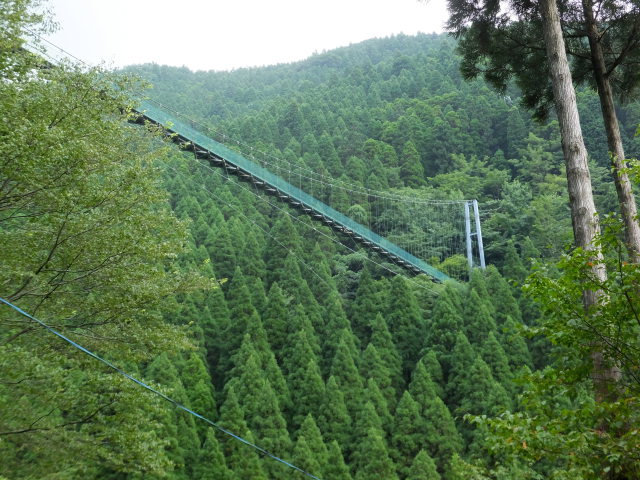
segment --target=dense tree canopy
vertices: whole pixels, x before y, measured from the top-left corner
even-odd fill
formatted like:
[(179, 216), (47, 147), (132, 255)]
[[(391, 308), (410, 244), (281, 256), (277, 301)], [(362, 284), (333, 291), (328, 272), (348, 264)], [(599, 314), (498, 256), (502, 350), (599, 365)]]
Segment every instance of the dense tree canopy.
[[(490, 268), (470, 274), (470, 281), (437, 284), (422, 276), (395, 276), (392, 265), (351, 243), (344, 249), (329, 231), (216, 170), (205, 168), (187, 154), (165, 146), (142, 127), (129, 125), (127, 88), (137, 83), (71, 67), (31, 72), (33, 56), (1, 51), (2, 75), (0, 105), (5, 122), (0, 127), (0, 196), (1, 294), (160, 388), (164, 392), (240, 436), (322, 479), (457, 479), (458, 475), (487, 473), (494, 457), (484, 454), (509, 427), (465, 422), (464, 414), (493, 415), (512, 407), (524, 420), (541, 408), (534, 395), (531, 412), (516, 398), (523, 388), (512, 381), (523, 371), (548, 364), (552, 348), (563, 359), (564, 333), (554, 344), (522, 336), (525, 329), (547, 334), (550, 326), (539, 321), (542, 310), (513, 285), (524, 280), (535, 260), (557, 275), (554, 264), (570, 231), (555, 121), (536, 125), (518, 105), (520, 90), (509, 84), (505, 95), (497, 95), (480, 80), (466, 84), (459, 73), (454, 39), (438, 35), (397, 36), (319, 54), (297, 64), (215, 73), (152, 65), (128, 68), (155, 84), (149, 95), (258, 149), (354, 185), (433, 199), (479, 198)], [(9, 478), (187, 479), (305, 478), (232, 438), (142, 393), (124, 379), (108, 373), (5, 309), (0, 314), (0, 454), (0, 475)], [(317, 191), (323, 201), (332, 196), (362, 222), (375, 222), (376, 197)], [(632, 138), (639, 107), (632, 103), (620, 109), (622, 125), (632, 153), (640, 150)], [(600, 205), (616, 205), (605, 171), (596, 183), (596, 199)], [(575, 306), (572, 282), (547, 284), (543, 277), (538, 283)], [(555, 382), (558, 406), (582, 412), (579, 393), (566, 399)], [(593, 112), (586, 116), (595, 146), (605, 135)], [(577, 95), (587, 112), (596, 95), (586, 88)], [(529, 471), (526, 460), (518, 459), (506, 479)], [(32, 2), (13, 0), (2, 5), (17, 13)], [(444, 269), (461, 259), (435, 259)], [(561, 365), (565, 371), (577, 376), (581, 366)], [(557, 459), (542, 473), (565, 465)], [(20, 16), (38, 26), (40, 17)], [(615, 455), (629, 454), (630, 443)]]
[[(167, 299), (178, 293), (193, 290), (197, 278), (175, 264), (187, 234), (186, 224), (172, 215), (157, 164), (168, 157), (151, 134), (127, 125), (130, 82), (71, 67), (37, 69), (36, 58), (20, 49), (20, 29), (39, 18), (24, 12), (30, 2), (3, 2), (2, 21), (8, 23), (6, 42), (13, 46), (1, 54), (0, 108), (3, 120), (0, 130), (0, 147), (3, 159), (0, 168), (0, 242), (2, 246), (1, 296), (50, 323), (59, 331), (108, 356), (112, 361), (134, 363), (150, 359), (152, 354), (187, 347), (187, 330), (163, 321), (162, 311), (172, 305)], [(21, 478), (70, 478), (80, 475), (98, 476), (107, 471), (160, 473), (173, 465), (169, 442), (159, 425), (162, 417), (158, 403), (119, 378), (54, 338), (50, 333), (4, 307), (1, 312), (0, 362), (2, 366), (0, 430), (3, 461), (0, 473)]]

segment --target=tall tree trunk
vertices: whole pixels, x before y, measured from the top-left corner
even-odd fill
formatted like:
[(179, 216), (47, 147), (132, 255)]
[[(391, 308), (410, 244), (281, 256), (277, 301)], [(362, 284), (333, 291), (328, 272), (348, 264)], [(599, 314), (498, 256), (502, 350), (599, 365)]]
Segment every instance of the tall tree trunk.
[[(601, 280), (606, 280), (606, 272), (602, 262), (601, 250), (594, 243), (594, 239), (600, 230), (592, 192), (591, 180), (587, 160), (587, 154), (580, 125), (576, 97), (565, 49), (556, 0), (540, 0), (540, 8), (545, 45), (549, 63), (554, 97), (554, 102), (560, 128), (562, 145), (566, 168), (570, 206), (575, 244), (587, 251), (593, 251), (593, 274)], [(607, 394), (611, 380), (616, 380), (617, 369), (604, 367), (603, 355), (595, 344), (592, 356), (593, 366), (592, 375), (597, 400), (603, 400)], [(583, 304), (587, 310), (595, 306), (602, 292), (586, 290), (583, 293)]]
[(558, 119), (565, 162), (574, 237), (576, 245), (586, 250), (594, 250), (593, 239), (600, 231), (592, 191), (589, 167), (587, 161), (587, 155), (580, 124), (576, 98), (564, 44), (557, 7), (556, 0), (541, 0), (540, 5), (544, 37), (553, 89), (555, 108)]
[(631, 260), (635, 263), (640, 263), (640, 226), (637, 219), (637, 208), (630, 181), (626, 171), (626, 161), (618, 121), (615, 110), (612, 90), (606, 70), (606, 66), (598, 29), (598, 25), (594, 15), (592, 0), (582, 0), (582, 4), (595, 78), (607, 137), (608, 147), (612, 157), (613, 175), (622, 217), (625, 225), (625, 243)]

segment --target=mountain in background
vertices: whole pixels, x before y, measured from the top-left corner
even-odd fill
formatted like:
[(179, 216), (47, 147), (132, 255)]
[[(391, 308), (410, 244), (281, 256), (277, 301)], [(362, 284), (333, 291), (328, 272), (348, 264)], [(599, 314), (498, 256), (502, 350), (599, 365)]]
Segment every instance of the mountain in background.
[[(151, 82), (150, 97), (209, 128), (243, 144), (333, 178), (378, 190), (415, 187), (430, 198), (450, 199), (473, 198), (480, 200), (489, 262), (502, 267), (506, 244), (512, 240), (520, 251), (527, 236), (542, 255), (557, 255), (568, 241), (564, 170), (557, 126), (553, 120), (543, 125), (533, 123), (528, 112), (518, 107), (519, 92), (514, 88), (500, 96), (479, 80), (467, 83), (461, 79), (454, 40), (446, 35), (419, 35), (371, 40), (310, 57), (305, 62), (224, 72), (192, 72), (187, 69), (152, 65), (135, 66), (128, 69)], [(614, 211), (616, 203), (613, 186), (609, 178), (609, 157), (596, 94), (583, 89), (579, 95), (584, 134), (592, 160), (592, 176), (600, 213)], [(625, 146), (631, 158), (640, 154), (640, 140), (634, 137), (640, 106), (635, 102), (619, 110)]]

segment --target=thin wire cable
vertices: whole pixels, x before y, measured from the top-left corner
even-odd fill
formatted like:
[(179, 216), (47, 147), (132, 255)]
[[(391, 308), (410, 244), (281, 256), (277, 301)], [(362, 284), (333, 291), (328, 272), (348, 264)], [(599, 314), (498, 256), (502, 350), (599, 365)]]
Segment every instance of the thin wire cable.
[(200, 414), (192, 410), (140, 380), (134, 377), (113, 364), (62, 334), (37, 318), (29, 314), (20, 308), (1, 297), (0, 301), (20, 314), (35, 322), (53, 334), (94, 359), (102, 363), (139, 386), (142, 387), (189, 414), (204, 421), (223, 433), (252, 448), (262, 454), (288, 467), (301, 473), (307, 477), (317, 480), (321, 479), (302, 469), (278, 457), (261, 447), (235, 434)]
[[(290, 254), (311, 273), (319, 279), (323, 283), (328, 286), (326, 280), (322, 277), (310, 266), (302, 259), (292, 251), (290, 250), (269, 231), (250, 218), (237, 206), (227, 202), (207, 188), (205, 185), (198, 184), (199, 187), (221, 203), (235, 210), (248, 221), (277, 243)], [(258, 193), (248, 190), (251, 193), (258, 198), (262, 200), (262, 198)], [(182, 173), (174, 167), (167, 167), (176, 173)], [(226, 177), (222, 177), (228, 182), (231, 182), (230, 178)], [(201, 166), (206, 166), (197, 160), (195, 161)], [(219, 171), (215, 171), (216, 174), (220, 175)], [(234, 182), (235, 185), (240, 185), (236, 182)]]
[[(336, 238), (327, 234), (310, 224), (305, 222), (285, 209), (271, 202), (262, 195), (251, 190), (236, 181), (234, 185), (247, 191), (259, 199), (273, 208), (289, 216), (295, 221), (316, 232), (324, 236), (334, 243), (348, 250), (353, 253), (359, 253), (358, 251), (346, 245)], [(238, 210), (242, 215), (257, 226), (271, 238), (277, 241), (270, 232), (265, 230), (246, 216), (239, 208), (225, 201), (212, 192), (202, 184), (202, 189), (208, 192), (214, 197), (226, 205)], [(385, 265), (374, 260), (365, 255), (365, 260), (395, 275), (399, 274)], [(217, 175), (221, 175), (218, 170), (197, 159), (190, 157), (192, 161), (205, 168)], [(434, 292), (436, 290), (414, 281), (410, 276), (406, 279), (417, 287), (430, 292)], [(302, 264), (318, 277), (321, 278), (314, 270), (303, 261), (299, 260)], [(170, 168), (177, 172), (174, 167), (168, 167)], [(279, 242), (278, 243), (286, 249), (286, 247)]]
[[(358, 251), (351, 248), (346, 245), (333, 237), (330, 236), (319, 230), (311, 225), (304, 222), (297, 217), (292, 215), (291, 213), (281, 208), (270, 202), (265, 200), (260, 196), (251, 191), (255, 195), (262, 200), (274, 208), (285, 213), (298, 222), (328, 238), (333, 242), (345, 248), (353, 253), (358, 253)], [(367, 190), (369, 196), (376, 198), (381, 199), (387, 202), (394, 200), (403, 199), (403, 203), (413, 203), (415, 204), (419, 202), (409, 202), (405, 201), (410, 197), (397, 197), (393, 196), (393, 197), (371, 194), (372, 190)], [(377, 262), (366, 255), (364, 258), (368, 261), (381, 268), (395, 275), (398, 273), (381, 263)], [(428, 201), (427, 203), (431, 205), (435, 204), (446, 205), (450, 205), (459, 203), (462, 201), (454, 200), (446, 200), (440, 201), (439, 199), (435, 201)], [(408, 280), (413, 284), (425, 290), (432, 292), (435, 290), (430, 289), (423, 285), (416, 282), (409, 278)], [(177, 112), (173, 111), (159, 102), (152, 102), (164, 108), (166, 108), (174, 114), (174, 115), (184, 117), (183, 115)], [(325, 185), (329, 186), (329, 188), (337, 187), (338, 188), (342, 188), (337, 185), (331, 183), (325, 182), (321, 182)], [(318, 274), (305, 264), (302, 260), (298, 259), (306, 268), (310, 269), (312, 273), (320, 278)], [(383, 220), (383, 226), (387, 226), (388, 221), (385, 217)], [(45, 53), (43, 54), (55, 61), (57, 60)], [(359, 193), (355, 191), (345, 190), (351, 193)], [(212, 171), (214, 170), (210, 167), (206, 166)], [(234, 208), (236, 208), (232, 205), (226, 204)], [(384, 212), (388, 207), (383, 209)], [(82, 62), (82, 60), (78, 59), (78, 61)], [(202, 165), (204, 165), (200, 162), (197, 162)], [(220, 200), (222, 200), (218, 197), (215, 197)], [(283, 167), (276, 167), (280, 169)], [(61, 48), (60, 50), (64, 52)], [(45, 39), (49, 44), (50, 43)]]
[[(291, 184), (292, 169), (307, 172), (308, 175), (298, 174), (299, 179), (303, 179), (333, 188), (340, 189), (350, 194), (359, 194), (371, 197), (395, 200), (405, 203), (424, 205), (443, 204), (464, 204), (465, 200), (445, 200), (421, 199), (414, 196), (402, 195), (368, 189), (357, 184), (334, 179), (330, 182), (324, 181), (324, 176), (310, 169), (292, 164), (292, 163), (265, 152), (257, 151), (251, 146), (233, 138), (188, 116), (157, 100), (151, 99), (145, 99), (167, 112), (184, 120), (199, 131), (213, 137), (223, 138), (223, 143), (233, 142), (239, 147), (251, 150), (252, 154), (244, 154), (244, 150), (240, 150), (243, 155), (251, 158), (255, 161), (254, 151), (266, 158), (270, 158), (279, 163), (264, 160), (258, 163), (263, 166), (269, 166), (272, 170), (284, 172), (278, 175), (286, 179)], [(321, 178), (319, 180), (313, 176)]]
[[(320, 176), (321, 180), (316, 179), (300, 175), (300, 178), (305, 178), (329, 186), (329, 188), (339, 188), (348, 193), (355, 194), (359, 193), (370, 197), (383, 199), (389, 202), (393, 200), (400, 201), (405, 204), (451, 205), (463, 202), (459, 200), (424, 200), (411, 197), (396, 195), (385, 192), (383, 196), (380, 192), (364, 188), (359, 185), (343, 182), (342, 185), (338, 183), (332, 183), (321, 181), (324, 177)], [(153, 103), (176, 116), (184, 119), (193, 125), (198, 127), (206, 132), (211, 131), (229, 141), (233, 141), (239, 146), (243, 146), (250, 149), (252, 159), (254, 148), (241, 142), (233, 139), (229, 136), (220, 133), (157, 101), (149, 100)], [(86, 66), (90, 66), (89, 64), (71, 54), (52, 42), (34, 32), (30, 31), (31, 34), (55, 48), (65, 55), (71, 57)], [(286, 166), (273, 165), (274, 168), (279, 170), (286, 169), (290, 183), (291, 166), (291, 162), (286, 162)], [(322, 234), (356, 254), (356, 250), (350, 248), (338, 241), (328, 236), (319, 230), (312, 227), (315, 231)], [(398, 273), (385, 266), (367, 257), (369, 261), (394, 274)], [(283, 161), (276, 157), (262, 152), (258, 152), (265, 156), (272, 158), (277, 161)], [(319, 174), (308, 169), (303, 169), (298, 166), (294, 166), (301, 171), (305, 170), (316, 176)], [(45, 52), (48, 57), (57, 62), (60, 61), (52, 57)], [(297, 218), (286, 212), (297, 221), (303, 223)], [(279, 210), (285, 211), (268, 202), (268, 203)], [(346, 188), (341, 185), (353, 187), (354, 188)], [(264, 163), (272, 165), (269, 161)], [(385, 218), (384, 223), (388, 223)]]

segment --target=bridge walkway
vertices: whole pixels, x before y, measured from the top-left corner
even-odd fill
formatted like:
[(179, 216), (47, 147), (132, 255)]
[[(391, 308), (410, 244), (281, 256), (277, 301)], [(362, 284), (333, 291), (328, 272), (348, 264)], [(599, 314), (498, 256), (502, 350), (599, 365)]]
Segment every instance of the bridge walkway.
[(142, 101), (136, 112), (140, 114), (138, 122), (142, 123), (146, 121), (161, 127), (171, 134), (172, 141), (193, 152), (198, 159), (207, 161), (213, 166), (221, 168), (245, 181), (249, 181), (269, 194), (278, 198), (314, 218), (321, 221), (336, 231), (347, 235), (367, 247), (383, 255), (391, 261), (415, 274), (424, 273), (438, 281), (443, 282), (451, 278), (447, 275), (383, 237), (326, 204), (233, 150), (201, 133), (147, 101)]

